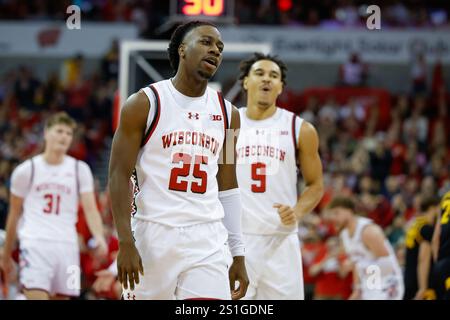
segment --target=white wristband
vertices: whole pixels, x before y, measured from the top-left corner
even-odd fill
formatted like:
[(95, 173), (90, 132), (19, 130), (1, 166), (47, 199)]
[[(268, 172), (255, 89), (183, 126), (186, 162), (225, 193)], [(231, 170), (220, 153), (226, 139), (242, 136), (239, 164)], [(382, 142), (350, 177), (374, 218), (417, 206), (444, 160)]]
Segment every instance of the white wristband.
[(245, 252), (245, 248), (242, 237), (241, 218), (241, 212), (242, 208), (241, 203), (241, 199), (239, 189), (235, 188), (235, 189), (228, 190), (219, 192), (219, 199), (224, 209), (224, 214), (223, 223), (228, 231), (228, 242), (230, 251), (233, 257), (238, 256), (244, 256)]

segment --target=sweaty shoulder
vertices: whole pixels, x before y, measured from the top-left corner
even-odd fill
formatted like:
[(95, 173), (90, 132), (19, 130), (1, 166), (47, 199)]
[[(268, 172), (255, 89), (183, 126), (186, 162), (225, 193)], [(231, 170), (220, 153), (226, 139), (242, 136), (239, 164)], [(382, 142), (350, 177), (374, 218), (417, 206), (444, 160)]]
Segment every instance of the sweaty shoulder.
[(128, 98), (123, 107), (121, 111), (120, 121), (119, 125), (119, 129), (125, 129), (125, 130), (134, 128), (137, 129), (141, 129), (145, 128), (147, 117), (149, 112), (150, 104), (149, 100), (147, 96), (143, 90), (139, 90), (139, 91), (133, 94)]
[(318, 134), (315, 128), (310, 122), (303, 120), (300, 129), (299, 138), (299, 145), (301, 150), (306, 151), (315, 151), (318, 149), (319, 145), (319, 141)]
[(317, 131), (313, 125), (309, 122), (305, 120), (303, 120), (302, 123), (302, 125), (300, 129), (300, 135), (304, 138), (317, 136)]

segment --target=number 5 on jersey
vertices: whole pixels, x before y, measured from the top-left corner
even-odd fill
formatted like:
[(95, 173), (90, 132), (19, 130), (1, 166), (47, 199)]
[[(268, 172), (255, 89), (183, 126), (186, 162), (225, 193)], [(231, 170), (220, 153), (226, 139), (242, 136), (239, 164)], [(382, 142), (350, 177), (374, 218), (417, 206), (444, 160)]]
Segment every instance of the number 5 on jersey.
[[(169, 185), (169, 189), (176, 191), (187, 192), (188, 188), (188, 181), (181, 179), (179, 181), (178, 177), (188, 177), (190, 174), (190, 170), (192, 162), (192, 156), (188, 154), (182, 153), (175, 153), (172, 157), (172, 163), (182, 163), (182, 167), (176, 167), (172, 168), (170, 176)], [(200, 169), (200, 164), (208, 164), (208, 156), (196, 155), (194, 157), (194, 168), (192, 174), (194, 178), (200, 179), (200, 183), (192, 180), (190, 190), (194, 193), (198, 193), (202, 194), (206, 192), (207, 186), (207, 172)]]
[(251, 185), (251, 191), (255, 193), (262, 193), (266, 191), (266, 165), (265, 163), (257, 162), (258, 163), (253, 163), (251, 166), (251, 176), (252, 180), (259, 182)]

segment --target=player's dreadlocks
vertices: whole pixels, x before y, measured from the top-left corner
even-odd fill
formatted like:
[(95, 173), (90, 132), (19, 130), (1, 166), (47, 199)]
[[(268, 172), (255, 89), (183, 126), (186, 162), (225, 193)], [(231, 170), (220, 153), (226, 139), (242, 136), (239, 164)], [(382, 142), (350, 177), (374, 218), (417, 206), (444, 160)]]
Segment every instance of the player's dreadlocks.
[(216, 27), (215, 25), (209, 22), (203, 21), (191, 21), (184, 24), (178, 26), (173, 33), (171, 37), (168, 49), (167, 49), (169, 57), (170, 64), (173, 70), (177, 73), (179, 62), (179, 56), (178, 49), (181, 43), (183, 42), (184, 38), (189, 31), (200, 26), (206, 25)]
[(276, 56), (268, 55), (266, 55), (262, 53), (255, 52), (249, 59), (245, 60), (240, 63), (240, 72), (239, 79), (243, 84), (243, 79), (248, 75), (253, 64), (261, 60), (268, 60), (272, 61), (278, 65), (281, 71), (281, 79), (284, 85), (286, 84), (286, 78), (287, 68), (286, 64), (282, 61)]

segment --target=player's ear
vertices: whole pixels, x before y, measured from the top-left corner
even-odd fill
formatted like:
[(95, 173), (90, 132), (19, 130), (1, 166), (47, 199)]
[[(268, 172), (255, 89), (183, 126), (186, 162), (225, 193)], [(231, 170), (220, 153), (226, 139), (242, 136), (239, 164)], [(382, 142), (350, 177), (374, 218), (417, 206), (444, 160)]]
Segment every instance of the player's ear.
[(182, 42), (178, 48), (178, 53), (180, 57), (180, 58), (184, 58), (185, 56), (185, 50), (186, 48), (184, 43), (183, 44)]
[(243, 80), (243, 87), (245, 91), (246, 89), (246, 92), (248, 88), (247, 87), (248, 77), (245, 77)]

